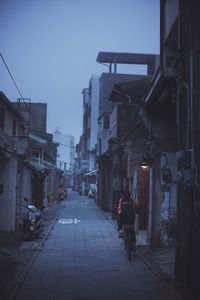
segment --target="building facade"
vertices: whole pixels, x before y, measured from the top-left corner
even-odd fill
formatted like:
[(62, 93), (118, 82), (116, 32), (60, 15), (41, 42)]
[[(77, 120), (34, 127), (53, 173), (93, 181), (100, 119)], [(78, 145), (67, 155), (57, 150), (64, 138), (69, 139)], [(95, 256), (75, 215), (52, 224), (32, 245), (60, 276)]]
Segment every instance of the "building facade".
[(48, 200), (56, 198), (57, 193), (56, 180), (59, 184), (59, 170), (57, 170), (56, 164), (57, 144), (53, 143), (53, 138), (51, 134), (46, 133), (46, 112), (47, 104), (35, 103), (32, 106), (30, 99), (18, 99), (18, 103), (10, 102), (6, 96), (1, 91), (0, 96), (0, 142), (0, 158), (1, 162), (0, 167), (0, 186), (1, 210), (0, 231), (14, 231), (23, 229), (23, 217), (25, 213), (24, 204), (24, 197), (28, 198), (29, 202), (42, 210), (44, 204), (48, 206)]
[(79, 170), (77, 176), (79, 179), (79, 185), (78, 190), (82, 193), (86, 195), (88, 194), (89, 190), (93, 190), (94, 194), (98, 193), (97, 192), (97, 179), (96, 174), (97, 176), (96, 160), (97, 142), (98, 120), (99, 91), (99, 78), (93, 75), (90, 79), (88, 88), (83, 89), (82, 93), (83, 95), (83, 133), (80, 139), (79, 145), (77, 145), (77, 158), (76, 162), (78, 166), (77, 169)]

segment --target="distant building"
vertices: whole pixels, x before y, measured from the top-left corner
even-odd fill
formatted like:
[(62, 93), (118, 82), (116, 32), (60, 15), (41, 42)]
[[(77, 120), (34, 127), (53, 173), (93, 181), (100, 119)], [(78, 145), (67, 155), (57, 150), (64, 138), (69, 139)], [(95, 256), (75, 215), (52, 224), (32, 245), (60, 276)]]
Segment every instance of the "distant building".
[(88, 88), (84, 88), (82, 92), (83, 96), (83, 132), (80, 138), (80, 141), (76, 148), (77, 155), (76, 160), (76, 190), (80, 191), (86, 195), (90, 189), (94, 191), (94, 194), (97, 190), (96, 179), (96, 173), (97, 169), (96, 164), (97, 140), (98, 124), (99, 100), (99, 78), (93, 75), (90, 79)]
[(53, 134), (53, 141), (59, 144), (58, 148), (57, 157), (57, 167), (58, 167), (64, 170), (68, 170), (72, 171), (73, 169), (74, 160), (75, 156), (75, 140), (73, 136), (68, 134), (65, 134), (60, 131), (58, 127), (56, 127), (56, 129), (54, 133)]

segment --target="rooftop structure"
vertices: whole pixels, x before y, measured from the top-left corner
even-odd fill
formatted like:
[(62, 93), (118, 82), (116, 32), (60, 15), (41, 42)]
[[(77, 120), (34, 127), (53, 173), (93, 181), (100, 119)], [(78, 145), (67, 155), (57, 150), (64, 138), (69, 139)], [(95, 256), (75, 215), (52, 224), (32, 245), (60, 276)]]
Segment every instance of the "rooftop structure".
[(117, 71), (117, 64), (134, 64), (147, 65), (147, 71), (148, 75), (152, 75), (154, 73), (159, 61), (159, 55), (151, 54), (131, 53), (110, 52), (99, 52), (96, 61), (100, 63), (108, 63), (110, 64), (109, 71), (111, 74), (112, 70), (112, 64), (114, 64), (114, 73), (118, 72)]

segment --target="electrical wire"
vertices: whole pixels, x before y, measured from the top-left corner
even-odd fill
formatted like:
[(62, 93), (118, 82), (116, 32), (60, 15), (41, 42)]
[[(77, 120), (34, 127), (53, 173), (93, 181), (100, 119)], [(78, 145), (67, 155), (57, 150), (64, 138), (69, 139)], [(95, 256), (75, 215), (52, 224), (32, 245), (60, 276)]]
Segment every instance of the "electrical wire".
[[(19, 94), (25, 105), (25, 106), (29, 112), (29, 107), (28, 109), (27, 104), (24, 97), (23, 96), (14, 78), (5, 60), (1, 52), (0, 51), (0, 55), (3, 62), (14, 84)], [(39, 130), (40, 128), (40, 126), (39, 126), (37, 121), (35, 117), (31, 112), (30, 110), (30, 115), (31, 115), (33, 120), (34, 120), (36, 125), (38, 128)]]
[[(24, 104), (28, 111), (29, 111), (29, 109), (25, 100), (25, 99), (22, 94), (12, 74), (3, 56), (1, 52), (0, 51), (0, 55), (3, 62), (15, 86), (22, 100), (23, 100)], [(40, 127), (38, 124), (38, 123), (35, 117), (31, 112), (30, 110), (30, 114), (31, 116), (33, 121), (35, 121), (35, 123), (37, 126), (39, 130), (36, 130), (37, 132), (41, 132)], [(23, 143), (27, 148), (27, 144), (23, 141), (21, 139), (21, 143)], [(50, 157), (51, 157), (50, 153), (47, 151), (46, 151)]]
[(63, 146), (68, 147), (72, 149), (76, 149), (76, 147), (75, 146), (71, 146), (64, 144), (63, 144), (59, 142), (58, 143), (58, 144)]
[(0, 55), (5, 66), (14, 84), (19, 93), (21, 98), (23, 98), (23, 97), (14, 79), (11, 73), (5, 60), (3, 57), (2, 53), (0, 51)]

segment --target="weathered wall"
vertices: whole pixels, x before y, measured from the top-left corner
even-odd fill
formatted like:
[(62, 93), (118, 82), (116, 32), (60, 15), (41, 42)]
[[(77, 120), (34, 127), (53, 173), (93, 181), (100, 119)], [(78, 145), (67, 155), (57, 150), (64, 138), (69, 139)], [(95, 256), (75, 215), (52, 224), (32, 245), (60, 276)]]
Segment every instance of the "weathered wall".
[[(179, 149), (186, 149), (188, 146), (194, 149), (193, 167), (194, 169), (193, 186), (187, 186), (181, 181), (178, 187), (178, 205), (177, 209), (178, 213), (177, 217), (178, 219), (177, 229), (178, 235), (176, 251), (176, 274), (183, 282), (188, 283), (192, 286), (192, 290), (200, 294), (199, 284), (200, 272), (200, 199), (199, 179), (200, 165), (200, 145), (199, 140), (200, 132), (199, 113), (200, 109), (199, 105), (200, 101), (199, 93), (200, 69), (199, 67), (200, 63), (200, 38), (199, 40), (200, 32), (199, 20), (200, 10), (200, 2), (196, 0), (189, 1), (181, 0), (179, 9), (180, 19), (181, 20), (178, 33), (179, 39), (179, 46), (181, 62), (180, 65), (180, 74), (183, 81), (178, 83), (178, 89), (183, 82), (189, 89), (190, 93), (187, 96), (187, 90), (182, 88), (181, 98), (180, 109), (181, 114), (180, 119), (180, 125), (178, 128), (178, 145)], [(192, 125), (188, 119), (188, 103), (191, 103), (190, 109), (192, 109)], [(189, 135), (187, 140), (186, 133), (186, 129), (188, 125), (192, 127), (189, 131)]]
[(91, 123), (90, 130), (91, 128), (90, 135), (90, 148), (94, 148), (97, 143), (98, 122), (99, 103), (99, 78), (97, 77), (92, 77), (91, 80)]
[[(4, 109), (5, 113), (4, 128), (4, 132), (8, 134), (10, 136), (14, 135), (13, 134), (13, 121), (16, 120), (16, 121), (18, 120), (18, 117), (7, 108), (6, 105), (4, 105), (0, 100), (0, 108), (2, 107)], [(18, 131), (18, 122), (17, 122), (16, 122), (16, 135)]]
[(25, 167), (24, 167), (20, 169), (17, 176), (17, 192), (16, 211), (16, 223), (17, 229), (21, 229), (22, 227), (24, 214), (26, 213), (26, 209), (22, 206), (25, 205), (24, 198), (25, 196), (29, 201), (30, 204), (32, 200), (32, 193), (31, 172), (32, 174), (31, 170)]
[[(160, 220), (160, 226), (161, 234), (160, 239), (161, 245), (166, 246), (171, 245), (175, 245), (176, 237), (176, 219), (177, 197), (177, 162), (175, 153), (168, 153), (166, 152), (161, 154), (161, 176), (160, 180), (161, 184), (162, 199), (161, 203)], [(162, 175), (162, 169), (166, 169), (170, 170), (171, 174), (171, 179), (169, 183), (165, 181)]]
[(4, 159), (0, 159), (0, 166), (1, 164), (0, 173), (0, 183), (3, 184), (3, 193), (0, 194), (0, 231), (4, 231), (7, 232), (11, 231), (15, 231), (15, 220), (16, 198), (16, 184), (17, 164), (17, 160), (13, 158), (9, 159), (8, 159), (2, 158)]

